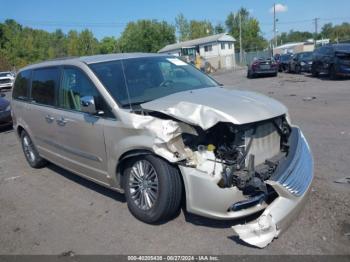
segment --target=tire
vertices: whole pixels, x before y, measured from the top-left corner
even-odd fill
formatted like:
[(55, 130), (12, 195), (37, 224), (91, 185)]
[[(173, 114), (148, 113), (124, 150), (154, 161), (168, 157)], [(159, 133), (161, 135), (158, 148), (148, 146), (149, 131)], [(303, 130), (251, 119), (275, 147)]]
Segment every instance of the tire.
[(44, 167), (47, 163), (47, 161), (40, 156), (35, 146), (27, 132), (24, 129), (21, 133), (21, 139), (22, 149), (26, 159), (29, 164), (32, 168), (40, 168)]
[(296, 65), (295, 68), (295, 72), (296, 74), (300, 74), (301, 72), (301, 67), (298, 65)]
[(329, 71), (329, 78), (332, 80), (337, 80), (338, 78), (337, 74), (336, 73), (335, 66), (333, 65), (331, 65)]
[[(152, 224), (164, 221), (170, 219), (179, 211), (180, 207), (183, 188), (180, 175), (177, 169), (169, 164), (164, 160), (153, 155), (144, 155), (139, 157), (133, 158), (127, 162), (124, 171), (124, 178), (123, 176), (125, 194), (128, 207), (131, 213), (138, 219), (146, 223)], [(145, 177), (145, 173), (149, 174)]]
[(247, 78), (251, 79), (254, 78), (254, 74), (250, 71), (252, 70), (248, 70), (247, 74)]
[(319, 73), (318, 72), (314, 66), (312, 66), (311, 71), (312, 76), (314, 77), (318, 77)]
[(277, 73), (278, 72), (272, 74), (273, 77), (277, 77)]
[(250, 71), (249, 69), (247, 72), (247, 78), (251, 78)]

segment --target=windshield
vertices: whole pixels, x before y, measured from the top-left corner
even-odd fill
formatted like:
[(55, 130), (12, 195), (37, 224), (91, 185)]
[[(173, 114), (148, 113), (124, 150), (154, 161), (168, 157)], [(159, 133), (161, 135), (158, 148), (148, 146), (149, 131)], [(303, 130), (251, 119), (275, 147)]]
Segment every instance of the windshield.
[(281, 61), (284, 62), (289, 61), (291, 57), (291, 55), (282, 55), (280, 58)]
[(1, 74), (0, 72), (0, 77), (11, 77), (11, 74), (9, 72), (5, 72), (5, 74), (3, 71)]
[(305, 60), (311, 60), (312, 58), (312, 52), (309, 52), (305, 53), (301, 53), (300, 55), (300, 59)]
[(209, 77), (192, 66), (175, 57), (145, 57), (98, 63), (89, 65), (96, 75), (104, 85), (116, 101), (123, 107), (128, 107), (146, 102), (175, 93), (190, 90), (218, 86), (216, 82)]

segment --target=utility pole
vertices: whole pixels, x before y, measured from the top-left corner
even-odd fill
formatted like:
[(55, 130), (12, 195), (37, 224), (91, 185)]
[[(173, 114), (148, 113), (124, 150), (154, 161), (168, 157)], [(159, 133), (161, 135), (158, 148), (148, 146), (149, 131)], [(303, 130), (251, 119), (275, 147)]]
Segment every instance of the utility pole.
[(314, 44), (316, 48), (317, 35), (318, 33), (318, 22), (319, 18), (314, 18), (315, 31), (314, 40)]
[(241, 12), (239, 12), (239, 33), (240, 49), (240, 64), (242, 64), (242, 54), (243, 50), (242, 45), (242, 27), (241, 23), (242, 23), (241, 19), (242, 21), (241, 16)]
[(273, 27), (274, 43), (274, 47), (278, 46), (277, 45), (276, 30), (276, 13), (275, 8), (275, 4), (274, 2), (273, 9)]

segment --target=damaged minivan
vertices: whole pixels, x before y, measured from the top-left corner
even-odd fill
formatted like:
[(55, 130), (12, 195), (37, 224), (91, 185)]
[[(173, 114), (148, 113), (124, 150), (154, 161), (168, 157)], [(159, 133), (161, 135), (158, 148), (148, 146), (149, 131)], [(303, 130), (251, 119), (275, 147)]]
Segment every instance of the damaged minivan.
[(12, 111), (14, 126), (22, 145), (24, 154), (30, 166), (34, 168), (44, 167), (49, 161), (97, 183), (125, 194), (129, 210), (137, 218), (147, 223), (154, 223), (172, 218), (179, 210), (183, 199), (188, 212), (211, 218), (231, 220), (259, 213), (259, 217), (248, 223), (231, 227), (243, 241), (263, 248), (282, 232), (296, 216), (305, 202), (313, 176), (313, 160), (307, 141), (298, 127), (291, 125), (286, 107), (275, 100), (256, 93), (224, 87), (194, 67), (173, 56), (135, 53), (131, 54), (116, 54), (54, 60), (28, 66), (19, 71), (14, 84)]

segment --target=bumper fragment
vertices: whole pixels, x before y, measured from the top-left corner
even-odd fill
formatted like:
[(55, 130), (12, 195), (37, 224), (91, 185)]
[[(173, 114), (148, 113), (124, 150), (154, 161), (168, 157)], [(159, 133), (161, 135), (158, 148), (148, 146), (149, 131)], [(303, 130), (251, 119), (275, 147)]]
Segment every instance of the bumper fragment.
[(275, 238), (288, 228), (288, 227), (296, 217), (306, 202), (313, 176), (313, 159), (308, 144), (300, 130), (297, 130), (298, 132), (294, 134), (297, 135), (298, 141), (295, 148), (295, 153), (293, 157), (288, 164), (288, 168), (281, 174), (273, 179), (267, 181), (268, 184), (272, 186), (279, 196), (267, 207), (259, 218), (249, 223), (242, 225), (236, 225), (232, 227), (233, 231), (246, 243), (262, 248), (266, 246)]

